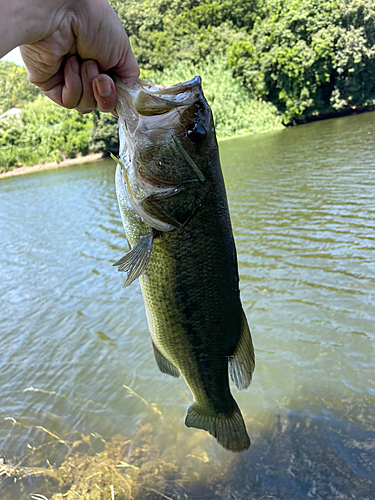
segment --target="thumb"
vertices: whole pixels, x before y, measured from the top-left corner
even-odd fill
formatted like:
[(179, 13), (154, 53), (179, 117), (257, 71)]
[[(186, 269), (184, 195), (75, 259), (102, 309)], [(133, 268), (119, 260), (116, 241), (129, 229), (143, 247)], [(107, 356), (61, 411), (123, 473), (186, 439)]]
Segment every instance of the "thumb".
[(128, 44), (121, 56), (120, 61), (113, 67), (113, 71), (121, 78), (121, 80), (129, 86), (131, 86), (140, 75), (140, 70), (138, 64), (134, 55), (130, 47), (129, 41)]
[(73, 28), (76, 37), (77, 49), (78, 54), (83, 60), (88, 59), (93, 59), (97, 61), (100, 72), (113, 71), (128, 85), (132, 85), (139, 76), (140, 70), (130, 45), (129, 39), (120, 20), (115, 12), (106, 0), (98, 0), (95, 3), (89, 2), (89, 8), (78, 16)]

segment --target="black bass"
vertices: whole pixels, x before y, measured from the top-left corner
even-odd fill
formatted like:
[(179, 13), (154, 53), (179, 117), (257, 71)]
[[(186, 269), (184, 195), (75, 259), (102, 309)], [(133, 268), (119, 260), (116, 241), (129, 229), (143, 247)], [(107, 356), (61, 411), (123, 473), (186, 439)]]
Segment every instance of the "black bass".
[(131, 251), (114, 265), (128, 274), (124, 286), (139, 278), (143, 295), (156, 363), (162, 372), (177, 377), (181, 374), (193, 394), (194, 401), (187, 414), (185, 422), (187, 426), (206, 430), (227, 450), (242, 452), (251, 445), (241, 413), (230, 391), (228, 369), (232, 380), (239, 389), (245, 389), (250, 383), (255, 364), (251, 334), (241, 305), (236, 253), (211, 110), (203, 95), (200, 76), (189, 81), (166, 88), (139, 80), (130, 88), (117, 80), (117, 109), (120, 127), (120, 158), (116, 173), (116, 191), (125, 232)]

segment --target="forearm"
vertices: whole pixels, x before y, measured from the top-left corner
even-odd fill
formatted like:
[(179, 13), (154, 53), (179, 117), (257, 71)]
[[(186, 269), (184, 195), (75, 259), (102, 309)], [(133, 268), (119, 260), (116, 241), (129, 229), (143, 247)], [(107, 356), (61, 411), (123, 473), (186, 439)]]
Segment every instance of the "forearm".
[(48, 34), (53, 28), (53, 27), (71, 6), (71, 0), (0, 0), (0, 58), (19, 45), (32, 43)]

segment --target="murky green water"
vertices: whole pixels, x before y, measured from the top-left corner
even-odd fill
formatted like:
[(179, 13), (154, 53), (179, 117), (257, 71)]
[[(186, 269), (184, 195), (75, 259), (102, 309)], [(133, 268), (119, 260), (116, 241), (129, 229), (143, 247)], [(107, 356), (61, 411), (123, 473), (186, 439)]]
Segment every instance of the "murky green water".
[[(98, 432), (107, 439), (116, 434), (130, 436), (140, 424), (151, 423), (155, 430), (155, 440), (165, 456), (183, 469), (198, 471), (196, 485), (192, 480), (184, 487), (189, 498), (262, 499), (366, 499), (375, 497), (375, 113), (316, 123), (261, 136), (236, 139), (221, 143), (221, 155), (238, 251), (243, 305), (252, 329), (257, 358), (254, 380), (248, 391), (232, 390), (243, 412), (253, 444), (249, 451), (238, 456), (222, 450), (206, 432), (184, 428), (183, 419), (192, 398), (183, 381), (160, 374), (154, 361), (139, 284), (122, 290), (122, 276), (110, 265), (124, 255), (127, 249), (114, 191), (114, 165), (111, 160), (0, 180), (0, 314), (0, 377), (1, 395), (0, 418), (0, 454), (8, 460), (26, 455), (30, 448), (54, 440), (41, 427), (61, 437)], [(46, 459), (57, 462), (64, 453), (63, 444), (46, 453)], [(159, 416), (146, 402), (156, 404), (163, 417)], [(42, 487), (30, 485), (29, 489), (43, 494)], [(9, 497), (16, 500), (18, 489)]]

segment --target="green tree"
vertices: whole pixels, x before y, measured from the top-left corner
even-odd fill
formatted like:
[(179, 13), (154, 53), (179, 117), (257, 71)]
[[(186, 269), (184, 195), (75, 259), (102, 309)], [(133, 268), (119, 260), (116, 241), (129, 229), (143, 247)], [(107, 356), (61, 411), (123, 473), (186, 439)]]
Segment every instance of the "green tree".
[(196, 64), (208, 56), (212, 57), (222, 55), (233, 42), (241, 40), (246, 33), (245, 29), (251, 29), (256, 18), (262, 10), (261, 5), (262, 0), (145, 0), (141, 1), (129, 0), (112, 0), (112, 4), (121, 19), (128, 34), (135, 54), (142, 68), (148, 70), (162, 70), (173, 65), (178, 61), (185, 61)]
[(80, 154), (85, 155), (88, 151), (88, 144), (92, 120), (92, 115), (80, 115), (74, 110), (68, 110), (57, 105), (43, 96), (39, 96), (36, 100), (26, 105), (22, 112), (19, 116), (9, 116), (0, 120), (0, 172), (15, 166), (31, 165), (51, 161), (60, 161), (66, 158), (74, 157)]
[(298, 0), (276, 0), (267, 18), (256, 23), (252, 32), (248, 37), (233, 44), (230, 50), (229, 63), (246, 86), (253, 89), (256, 95), (274, 103), (283, 114), (286, 123), (302, 116), (317, 115), (350, 107), (371, 105), (375, 103), (375, 7), (372, 0), (306, 0), (302, 3)]
[(95, 111), (94, 114), (92, 127), (90, 131), (89, 148), (91, 152), (102, 152), (106, 154), (110, 152), (117, 155), (119, 151), (119, 141), (118, 120), (110, 114)]
[(10, 62), (0, 61), (0, 115), (4, 112), (11, 108), (16, 107), (22, 108), (26, 103), (34, 100), (41, 92), (27, 80), (27, 69)]

